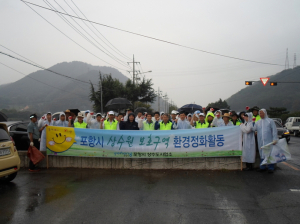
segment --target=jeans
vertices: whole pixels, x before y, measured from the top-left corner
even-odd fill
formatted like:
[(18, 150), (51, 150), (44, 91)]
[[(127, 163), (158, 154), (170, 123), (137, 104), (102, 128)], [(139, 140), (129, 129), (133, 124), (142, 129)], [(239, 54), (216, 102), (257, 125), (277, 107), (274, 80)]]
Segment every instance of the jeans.
[[(33, 139), (34, 146), (39, 150), (40, 150), (40, 141), (39, 143), (38, 139)], [(29, 165), (29, 169), (33, 170), (37, 168), (36, 167), (30, 159)]]
[[(266, 165), (260, 165), (260, 169), (263, 170), (267, 169), (270, 170), (274, 170), (274, 164), (270, 164)], [(261, 163), (263, 160), (265, 159), (261, 159)]]

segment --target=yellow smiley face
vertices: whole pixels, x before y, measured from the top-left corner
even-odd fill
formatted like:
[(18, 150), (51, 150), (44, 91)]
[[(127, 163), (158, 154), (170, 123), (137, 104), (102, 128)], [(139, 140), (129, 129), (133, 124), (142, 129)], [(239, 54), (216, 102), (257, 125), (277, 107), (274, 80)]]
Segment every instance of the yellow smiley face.
[(67, 150), (72, 146), (75, 141), (75, 132), (73, 128), (58, 127), (52, 126), (48, 126), (46, 130), (47, 146), (47, 148), (54, 152), (63, 152)]

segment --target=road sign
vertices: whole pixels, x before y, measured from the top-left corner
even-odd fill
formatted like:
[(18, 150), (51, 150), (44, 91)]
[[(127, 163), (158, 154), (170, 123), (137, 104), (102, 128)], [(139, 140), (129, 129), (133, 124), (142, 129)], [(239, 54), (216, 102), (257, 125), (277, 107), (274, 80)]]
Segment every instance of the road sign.
[(260, 79), (264, 86), (266, 86), (266, 85), (270, 78), (260, 78)]

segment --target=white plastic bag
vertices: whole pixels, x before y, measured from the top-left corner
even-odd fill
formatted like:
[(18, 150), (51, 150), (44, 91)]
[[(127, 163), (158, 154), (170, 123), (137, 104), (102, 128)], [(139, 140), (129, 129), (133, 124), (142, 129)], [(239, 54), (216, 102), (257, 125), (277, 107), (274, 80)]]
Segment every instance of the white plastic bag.
[(266, 145), (261, 147), (263, 153), (265, 157), (266, 158), (262, 161), (261, 165), (273, 164), (282, 162), (287, 160), (291, 160), (291, 155), (287, 144), (286, 139), (280, 139), (275, 146), (273, 143), (270, 143)]

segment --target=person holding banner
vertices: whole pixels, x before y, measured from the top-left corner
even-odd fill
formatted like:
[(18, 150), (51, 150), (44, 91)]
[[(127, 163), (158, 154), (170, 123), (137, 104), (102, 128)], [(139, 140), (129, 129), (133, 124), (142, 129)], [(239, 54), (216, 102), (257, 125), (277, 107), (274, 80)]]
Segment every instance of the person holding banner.
[(197, 119), (195, 114), (194, 113), (193, 121), (190, 122), (191, 125), (197, 129), (200, 128), (208, 128), (209, 124), (209, 123), (205, 121), (205, 117), (204, 113), (200, 113), (199, 115), (199, 119)]
[[(68, 121), (66, 121), (66, 116), (64, 112), (62, 112), (61, 114), (60, 112), (59, 119), (59, 120), (54, 123), (54, 126), (64, 127), (68, 127)], [(68, 119), (72, 119), (71, 117)]]
[[(119, 125), (118, 126), (119, 122), (113, 118), (115, 118), (115, 115), (113, 111), (109, 111), (108, 114), (108, 119), (107, 119), (102, 123), (101, 124), (101, 129), (108, 130), (120, 130)], [(121, 123), (120, 124), (121, 126)]]
[(175, 123), (176, 122), (172, 123), (169, 118), (169, 114), (164, 114), (163, 117), (163, 121), (160, 122), (156, 121), (155, 126), (155, 130), (171, 130), (175, 129), (174, 127)]
[(96, 115), (96, 119), (93, 119), (92, 117), (92, 113), (89, 113), (87, 116), (87, 120), (86, 118), (87, 123), (91, 129), (100, 129), (102, 116), (101, 113), (97, 113)]
[(152, 114), (148, 113), (146, 117), (146, 119), (147, 120), (143, 121), (142, 128), (139, 129), (141, 130), (155, 130), (155, 124), (152, 119)]
[(243, 145), (242, 158), (242, 162), (245, 162), (246, 164), (246, 168), (243, 170), (245, 171), (249, 171), (253, 169), (252, 165), (255, 163), (256, 146), (255, 143), (255, 137), (254, 133), (252, 129), (253, 129), (254, 124), (252, 120), (253, 116), (252, 112), (244, 114), (245, 123), (240, 124), (240, 128), (243, 133)]
[[(260, 120), (256, 121), (254, 127), (253, 126), (253, 131), (257, 131), (257, 135), (259, 154), (260, 152), (261, 161), (263, 161), (264, 157), (261, 147), (266, 145), (270, 143), (276, 144), (278, 140), (277, 131), (276, 126), (273, 120), (269, 118), (268, 117), (266, 109), (261, 109), (259, 112)], [(274, 172), (274, 164), (268, 164), (270, 165), (266, 165), (260, 166), (259, 172), (262, 172), (268, 170), (269, 174)]]
[(52, 118), (52, 113), (50, 112), (48, 112), (46, 116), (46, 120), (44, 120), (43, 125), (39, 130), (41, 133), (42, 131), (41, 138), (40, 147), (40, 151), (46, 151), (46, 132), (45, 128), (48, 126), (53, 126), (54, 121), (53, 123)]

